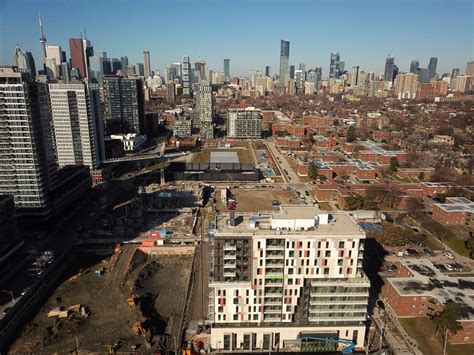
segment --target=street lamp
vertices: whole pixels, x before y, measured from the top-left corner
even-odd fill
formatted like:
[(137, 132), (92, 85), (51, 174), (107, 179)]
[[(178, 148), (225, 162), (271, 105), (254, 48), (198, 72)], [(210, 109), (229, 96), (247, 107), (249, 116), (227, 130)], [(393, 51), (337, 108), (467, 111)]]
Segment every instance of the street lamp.
[(2, 292), (9, 293), (11, 297), (13, 304), (15, 304), (15, 300), (13, 295), (13, 291), (11, 290), (2, 290)]

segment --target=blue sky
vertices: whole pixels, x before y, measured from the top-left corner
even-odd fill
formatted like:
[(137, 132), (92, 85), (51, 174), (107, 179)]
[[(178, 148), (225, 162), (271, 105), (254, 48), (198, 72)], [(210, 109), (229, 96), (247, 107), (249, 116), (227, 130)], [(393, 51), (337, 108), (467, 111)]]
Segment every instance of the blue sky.
[(13, 50), (17, 42), (22, 49), (33, 52), (38, 68), (41, 64), (38, 21), (38, 10), (43, 16), (47, 44), (62, 46), (69, 58), (68, 38), (78, 37), (85, 28), (95, 51), (106, 51), (109, 57), (128, 56), (131, 63), (143, 62), (143, 50), (150, 50), (152, 69), (161, 69), (167, 64), (180, 61), (184, 55), (190, 55), (192, 62), (200, 57), (214, 70), (223, 71), (223, 58), (231, 58), (231, 75), (247, 75), (250, 69), (264, 70), (265, 65), (270, 65), (273, 73), (278, 71), (280, 39), (290, 40), (290, 64), (306, 63), (306, 69), (322, 65), (324, 78), (328, 73), (330, 51), (339, 51), (348, 68), (358, 64), (362, 69), (383, 72), (385, 59), (390, 51), (401, 71), (408, 70), (411, 59), (419, 59), (421, 66), (427, 66), (430, 56), (438, 56), (438, 72), (444, 73), (458, 66), (463, 73), (467, 61), (472, 60), (474, 55), (474, 1), (470, 0), (337, 0), (329, 1), (307, 0), (194, 0), (0, 0), (0, 64), (11, 64)]

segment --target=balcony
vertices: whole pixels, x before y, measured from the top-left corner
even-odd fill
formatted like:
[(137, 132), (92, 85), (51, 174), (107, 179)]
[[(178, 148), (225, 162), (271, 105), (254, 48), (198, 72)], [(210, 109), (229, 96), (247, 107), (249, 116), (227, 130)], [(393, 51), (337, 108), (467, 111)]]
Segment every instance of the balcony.
[(264, 309), (264, 317), (268, 314), (281, 314), (282, 312), (281, 308), (279, 309)]
[(236, 266), (236, 262), (234, 261), (235, 262), (230, 261), (232, 262), (224, 263), (224, 268), (235, 268)]
[(286, 266), (283, 263), (279, 262), (269, 262), (265, 263), (265, 269), (274, 268), (283, 268)]
[(282, 253), (272, 253), (267, 252), (265, 258), (268, 260), (273, 260), (275, 259), (279, 260), (284, 259), (284, 254)]
[(281, 320), (281, 316), (278, 314), (266, 314), (265, 313), (263, 321), (264, 320), (265, 321), (279, 321)]
[(281, 296), (283, 296), (283, 292), (273, 291), (269, 292), (266, 292), (264, 296), (264, 298), (283, 297)]
[(231, 272), (225, 271), (223, 275), (225, 276), (223, 277), (236, 277), (236, 272)]
[(223, 250), (226, 251), (236, 251), (237, 249), (235, 245), (224, 245)]
[(365, 300), (339, 300), (335, 299), (330, 301), (326, 301), (322, 302), (313, 300), (315, 299), (310, 300), (309, 304), (310, 306), (319, 305), (323, 306), (330, 305), (367, 305), (368, 303), (367, 297), (363, 299)]
[(233, 254), (224, 254), (224, 255), (223, 259), (226, 260), (234, 260), (236, 259), (236, 255), (235, 253)]
[(283, 251), (285, 248), (284, 244), (280, 244), (282, 245), (267, 245), (266, 248), (267, 251)]
[(346, 293), (330, 293), (332, 292), (322, 293), (310, 292), (310, 297), (318, 298), (319, 297), (328, 297), (328, 296), (332, 297), (355, 296), (364, 297), (364, 296), (368, 298), (368, 291), (364, 292), (352, 293), (344, 292)]
[(268, 300), (264, 301), (264, 305), (281, 305), (282, 303), (282, 301), (277, 299), (275, 300)]

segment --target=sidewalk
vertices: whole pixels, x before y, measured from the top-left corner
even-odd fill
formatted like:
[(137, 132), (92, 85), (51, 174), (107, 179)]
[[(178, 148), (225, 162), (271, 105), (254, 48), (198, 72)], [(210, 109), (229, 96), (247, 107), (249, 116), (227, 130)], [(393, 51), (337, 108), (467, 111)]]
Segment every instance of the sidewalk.
[[(410, 337), (398, 320), (398, 318), (389, 307), (384, 311), (380, 311), (377, 307), (372, 318), (375, 322), (379, 330), (384, 328), (385, 325), (384, 339), (392, 350), (394, 351), (396, 355), (424, 355), (418, 348), (417, 342)], [(385, 324), (383, 312), (386, 312), (387, 319)], [(390, 306), (385, 303), (387, 308)]]

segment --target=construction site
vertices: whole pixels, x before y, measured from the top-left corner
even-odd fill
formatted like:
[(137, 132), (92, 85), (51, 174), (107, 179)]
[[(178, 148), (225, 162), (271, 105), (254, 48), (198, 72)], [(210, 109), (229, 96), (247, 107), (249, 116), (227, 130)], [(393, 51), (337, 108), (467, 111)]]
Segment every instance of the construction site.
[(92, 254), (76, 253), (62, 279), (63, 280), (30, 322), (25, 325), (9, 350), (13, 353), (41, 352), (45, 353), (88, 352), (154, 352), (171, 353), (180, 348), (183, 331), (187, 320), (185, 316), (190, 301), (194, 268), (194, 247), (145, 248), (130, 244), (117, 248), (111, 257), (105, 259)]

